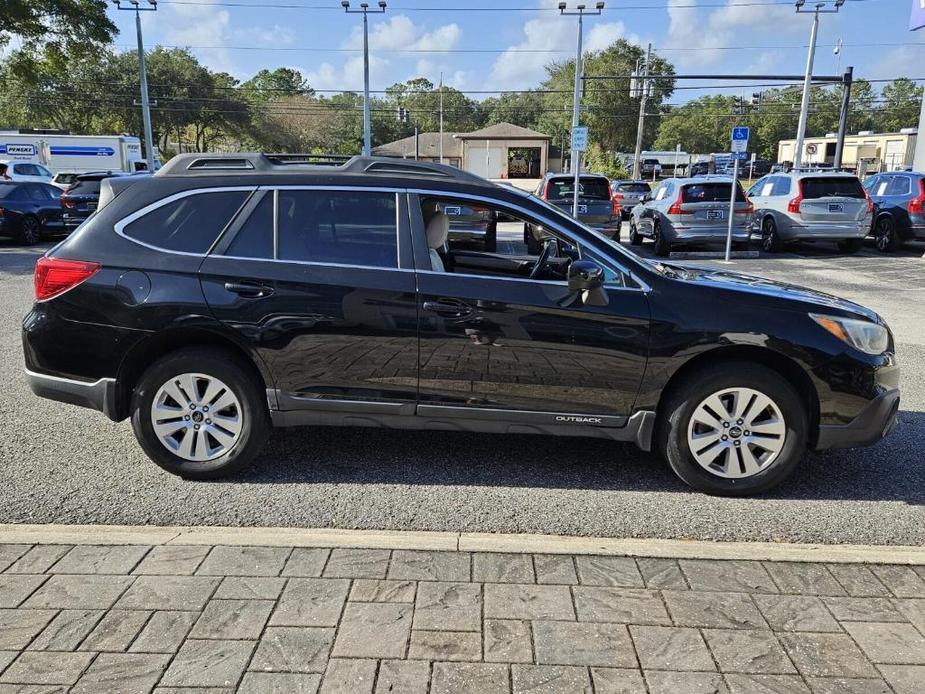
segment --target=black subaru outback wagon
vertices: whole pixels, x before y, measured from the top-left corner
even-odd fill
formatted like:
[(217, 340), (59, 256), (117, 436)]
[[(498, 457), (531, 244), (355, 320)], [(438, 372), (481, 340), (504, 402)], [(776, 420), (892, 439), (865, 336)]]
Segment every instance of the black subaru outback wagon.
[[(23, 339), (28, 380), (35, 394), (100, 410), (113, 420), (130, 418), (139, 443), (159, 466), (190, 479), (213, 478), (238, 470), (255, 459), (272, 426), (333, 425), (600, 437), (658, 451), (686, 483), (714, 494), (748, 494), (771, 488), (796, 468), (805, 450), (869, 445), (890, 432), (897, 416), (899, 376), (891, 333), (875, 312), (835, 297), (746, 276), (646, 262), (542, 200), (448, 166), (359, 157), (339, 166), (305, 165), (267, 155), (180, 155), (148, 180), (105, 180), (99, 208), (81, 228), (36, 263), (34, 306), (23, 322)], [(454, 246), (445, 208), (468, 205), (492, 211), (515, 231), (493, 251)], [(528, 254), (516, 233), (525, 223), (543, 228), (548, 237), (539, 254)]]

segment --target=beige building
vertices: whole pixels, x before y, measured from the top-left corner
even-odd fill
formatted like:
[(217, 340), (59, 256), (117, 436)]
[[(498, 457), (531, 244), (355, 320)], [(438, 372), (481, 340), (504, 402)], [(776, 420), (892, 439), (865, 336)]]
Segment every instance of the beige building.
[[(443, 150), (444, 162), (490, 179), (540, 179), (550, 166), (550, 137), (541, 133), (509, 123), (501, 122), (473, 132), (443, 134)], [(415, 158), (415, 137), (411, 136), (373, 148), (374, 155)], [(417, 151), (420, 160), (440, 162), (440, 133), (427, 132), (418, 134)]]
[[(910, 128), (898, 133), (876, 133), (864, 131), (855, 135), (846, 135), (843, 156), (843, 167), (852, 168), (863, 174), (884, 171), (901, 170), (912, 166), (917, 138), (916, 129)], [(824, 137), (806, 138), (804, 144), (803, 165), (833, 165), (837, 140), (833, 133)], [(794, 162), (795, 140), (783, 140), (779, 143), (778, 162)]]

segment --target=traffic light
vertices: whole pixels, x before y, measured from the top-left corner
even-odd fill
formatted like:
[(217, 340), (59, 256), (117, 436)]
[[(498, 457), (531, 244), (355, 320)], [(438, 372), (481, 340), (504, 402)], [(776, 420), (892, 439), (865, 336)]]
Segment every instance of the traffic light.
[(744, 98), (736, 96), (737, 97), (733, 97), (733, 111), (735, 115), (740, 115), (745, 113), (745, 107)]
[(752, 93), (751, 104), (754, 107), (760, 109), (762, 101), (763, 96), (763, 92), (755, 92), (757, 93)]

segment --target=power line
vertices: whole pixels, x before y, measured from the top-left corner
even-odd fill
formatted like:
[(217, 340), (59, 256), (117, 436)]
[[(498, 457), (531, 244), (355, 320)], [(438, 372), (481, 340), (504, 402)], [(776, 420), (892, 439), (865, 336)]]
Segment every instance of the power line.
[[(673, 9), (723, 8), (773, 6), (792, 6), (792, 0), (746, 0), (728, 3), (717, 0), (701, 3), (691, 2), (687, 4), (640, 4), (622, 5), (612, 8), (605, 8), (605, 12), (609, 11), (655, 11)], [(309, 5), (279, 2), (250, 3), (239, 0), (159, 0), (160, 4), (169, 5), (180, 5), (245, 8), (252, 9), (279, 9), (307, 11), (311, 10), (342, 11), (338, 5)], [(518, 13), (529, 12), (558, 12), (558, 8), (550, 7), (520, 6), (475, 6), (469, 5), (425, 6), (412, 6), (390, 6), (394, 11), (447, 13), (470, 12), (501, 13), (506, 12)], [(851, 0), (852, 3), (875, 2), (879, 0)]]

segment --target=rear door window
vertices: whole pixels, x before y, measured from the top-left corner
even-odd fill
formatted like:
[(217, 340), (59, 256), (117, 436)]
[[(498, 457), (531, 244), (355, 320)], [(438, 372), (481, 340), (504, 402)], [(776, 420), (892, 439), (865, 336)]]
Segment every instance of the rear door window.
[(272, 190), (266, 194), (241, 227), (230, 244), (225, 254), (229, 256), (258, 259), (274, 259), (274, 239), (273, 214), (274, 196)]
[(830, 197), (867, 198), (865, 192), (858, 178), (840, 177), (814, 177), (801, 180), (802, 196), (806, 199), (816, 199)]
[(369, 267), (397, 268), (397, 210), (395, 194), (390, 192), (314, 190), (279, 190), (278, 195), (278, 258), (282, 260), (353, 265)]
[(197, 254), (204, 253), (210, 248), (251, 192), (236, 190), (198, 193), (185, 196), (160, 206), (127, 224), (121, 231), (125, 236), (148, 245), (171, 251)]
[(893, 176), (884, 194), (892, 196), (901, 196), (908, 195), (911, 191), (910, 179), (906, 176)]
[[(728, 182), (712, 182), (708, 183), (700, 183), (682, 186), (682, 203), (688, 203), (715, 202), (729, 202), (731, 195), (731, 188), (732, 184)], [(745, 201), (745, 196), (740, 186), (736, 186), (736, 199), (739, 201)]]

